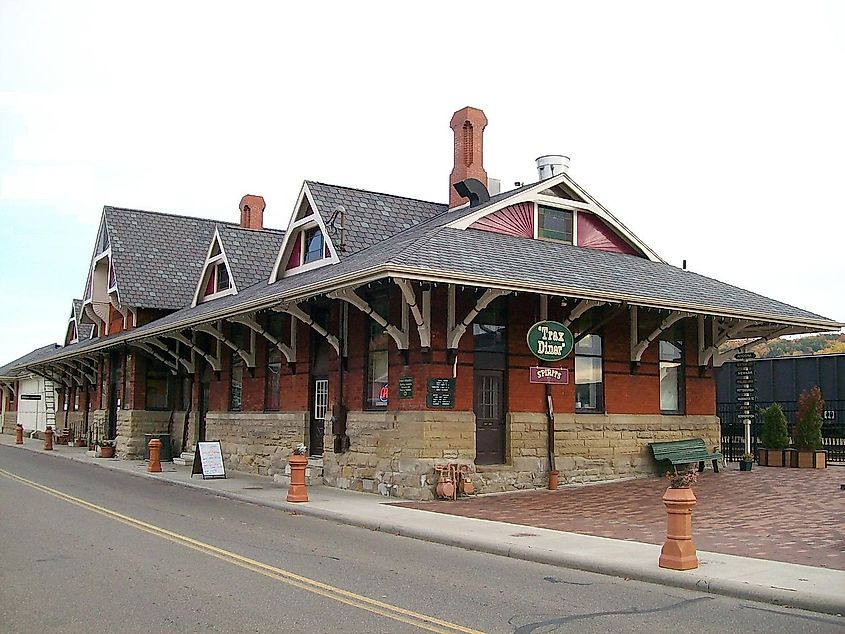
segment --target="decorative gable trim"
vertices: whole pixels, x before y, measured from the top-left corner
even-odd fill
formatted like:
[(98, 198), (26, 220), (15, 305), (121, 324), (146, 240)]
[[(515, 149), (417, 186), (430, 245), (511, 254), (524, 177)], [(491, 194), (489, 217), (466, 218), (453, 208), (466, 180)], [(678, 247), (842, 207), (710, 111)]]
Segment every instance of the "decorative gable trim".
[[(269, 285), (283, 278), (339, 262), (339, 258), (331, 238), (328, 234), (326, 226), (306, 182), (302, 187), (286, 230), (280, 250), (268, 281)], [(304, 242), (306, 232), (313, 228), (318, 228), (322, 234), (323, 240), (323, 257), (312, 262), (304, 263), (303, 260), (306, 249)], [(312, 213), (302, 214), (303, 203), (307, 203)], [(293, 257), (300, 258), (300, 263), (290, 262)]]
[[(644, 254), (651, 261), (665, 263), (656, 253), (566, 174), (562, 173), (554, 177), (542, 181), (512, 196), (507, 196), (493, 204), (456, 220), (447, 226), (463, 230), (488, 217), (506, 208), (515, 206), (520, 203), (534, 203), (549, 204), (564, 209), (588, 211), (603, 220), (611, 229), (619, 234), (622, 238)], [(558, 185), (573, 192), (585, 202), (550, 195)], [(536, 223), (533, 231), (536, 233)]]
[[(191, 306), (196, 307), (199, 303), (238, 293), (231, 267), (228, 261), (218, 227), (216, 227), (207, 251), (206, 258), (196, 287)], [(219, 265), (224, 266), (228, 276), (229, 284), (228, 288), (218, 291), (207, 292), (207, 287), (210, 282), (216, 284), (212, 277), (216, 272)]]
[(470, 228), (505, 234), (531, 238), (535, 237), (535, 214), (534, 205), (528, 201), (511, 205), (481, 218), (471, 225)]

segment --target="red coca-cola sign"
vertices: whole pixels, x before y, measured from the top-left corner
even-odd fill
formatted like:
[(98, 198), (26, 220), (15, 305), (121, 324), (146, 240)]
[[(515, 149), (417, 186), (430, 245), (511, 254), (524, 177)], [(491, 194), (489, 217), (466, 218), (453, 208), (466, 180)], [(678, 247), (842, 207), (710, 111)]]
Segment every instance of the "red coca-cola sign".
[(530, 367), (530, 383), (552, 384), (565, 385), (569, 383), (569, 371), (565, 368), (541, 367)]

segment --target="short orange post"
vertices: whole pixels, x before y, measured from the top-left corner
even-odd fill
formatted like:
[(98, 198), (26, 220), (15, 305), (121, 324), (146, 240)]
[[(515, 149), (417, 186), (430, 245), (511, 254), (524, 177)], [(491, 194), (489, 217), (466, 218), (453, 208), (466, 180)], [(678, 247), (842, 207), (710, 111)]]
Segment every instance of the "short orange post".
[(308, 502), (309, 500), (305, 483), (305, 473), (308, 462), (307, 456), (294, 453), (289, 456), (288, 462), (290, 469), (290, 482), (287, 497), (287, 502)]
[(666, 507), (668, 516), (667, 525), (667, 539), (662, 547), (659, 563), (659, 567), (677, 570), (688, 570), (697, 568), (699, 564), (695, 547), (692, 541), (692, 509), (696, 504), (696, 499), (691, 488), (673, 488), (669, 487), (662, 498)]
[(22, 425), (20, 424), (16, 424), (15, 433), (16, 431), (16, 439), (15, 443), (18, 444), (23, 444), (23, 433), (24, 429)]
[(153, 473), (161, 472), (160, 453), (162, 444), (160, 440), (156, 438), (150, 440), (148, 445), (149, 449), (149, 463), (147, 471)]
[(51, 426), (47, 426), (45, 431), (44, 444), (43, 449), (47, 451), (53, 451), (53, 430)]

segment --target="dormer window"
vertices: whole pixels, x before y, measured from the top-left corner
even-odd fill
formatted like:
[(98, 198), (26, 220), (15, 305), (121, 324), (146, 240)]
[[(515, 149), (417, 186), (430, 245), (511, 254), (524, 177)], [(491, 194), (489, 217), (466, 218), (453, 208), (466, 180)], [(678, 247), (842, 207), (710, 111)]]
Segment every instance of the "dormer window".
[(200, 303), (238, 292), (235, 281), (232, 277), (230, 265), (223, 248), (219, 232), (216, 228), (209, 248), (207, 258), (203, 266), (202, 274), (197, 284), (195, 295), (192, 305), (195, 306)]
[(573, 244), (573, 211), (540, 205), (538, 208), (538, 237)]
[(304, 235), (305, 245), (303, 264), (305, 264), (319, 260), (324, 257), (324, 241), (322, 231), (318, 226), (307, 230)]

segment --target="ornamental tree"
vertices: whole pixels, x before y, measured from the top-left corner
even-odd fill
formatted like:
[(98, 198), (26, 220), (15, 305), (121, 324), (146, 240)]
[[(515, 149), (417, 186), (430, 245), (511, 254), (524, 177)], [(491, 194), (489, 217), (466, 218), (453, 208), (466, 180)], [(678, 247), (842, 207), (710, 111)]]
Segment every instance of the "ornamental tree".
[(778, 403), (774, 403), (763, 411), (763, 424), (761, 432), (761, 439), (763, 446), (767, 449), (785, 449), (789, 447), (789, 436), (788, 432), (787, 421), (782, 409)]
[(817, 450), (823, 448), (821, 430), (823, 419), (824, 403), (819, 386), (815, 386), (811, 390), (802, 392), (798, 402), (798, 416), (796, 425), (793, 431), (793, 436), (796, 447), (800, 450)]

